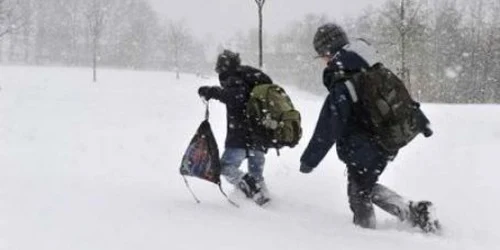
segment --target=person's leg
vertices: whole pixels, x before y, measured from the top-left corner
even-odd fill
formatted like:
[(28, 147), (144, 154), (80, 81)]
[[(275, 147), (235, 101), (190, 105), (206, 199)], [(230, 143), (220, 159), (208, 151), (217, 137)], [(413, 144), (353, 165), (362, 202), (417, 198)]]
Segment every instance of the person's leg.
[(402, 221), (407, 221), (413, 225), (411, 226), (418, 226), (425, 232), (437, 232), (440, 228), (440, 224), (436, 217), (433, 205), (430, 201), (411, 201), (404, 198), (392, 190), (380, 184), (376, 184), (373, 189), (372, 198), (373, 203), (385, 211), (397, 217)]
[(255, 194), (259, 192), (260, 189), (256, 181), (252, 175), (243, 172), (239, 168), (243, 160), (247, 158), (247, 150), (239, 148), (227, 148), (223, 154), (221, 161), (221, 168), (222, 166), (221, 174), (224, 175), (227, 180), (238, 188), (249, 198), (254, 198)]
[(248, 166), (249, 174), (253, 177), (256, 182), (256, 186), (258, 191), (254, 197), (254, 199), (260, 206), (266, 203), (270, 200), (269, 196), (269, 192), (263, 176), (263, 171), (265, 160), (265, 153), (261, 151), (255, 150), (250, 150), (248, 158)]
[(387, 164), (387, 156), (383, 154), (379, 146), (367, 138), (359, 137), (352, 137), (343, 148), (342, 160), (347, 163), (348, 173), (348, 195), (350, 208), (353, 213), (353, 223), (365, 228), (376, 228), (376, 220), (372, 200), (372, 194), (374, 187)]
[(402, 221), (409, 219), (410, 212), (409, 207), (410, 202), (394, 191), (380, 184), (375, 184), (372, 193), (372, 202), (383, 210), (397, 217)]
[(248, 172), (258, 183), (264, 181), (263, 172), (263, 170), (265, 162), (265, 153), (261, 151), (255, 150), (249, 150), (248, 161)]
[(241, 164), (246, 157), (246, 152), (244, 149), (234, 148), (226, 148), (222, 156), (221, 161), (221, 173), (226, 179), (230, 184), (236, 185), (240, 182), (245, 173), (239, 169)]
[(377, 180), (377, 178), (368, 178), (367, 173), (363, 171), (361, 174), (355, 166), (349, 165), (348, 168), (348, 186), (347, 191), (349, 204), (350, 208), (353, 213), (353, 223), (364, 228), (376, 228), (376, 219), (372, 202), (371, 198), (371, 194), (373, 187)]
[(373, 203), (389, 213), (401, 219), (410, 221), (413, 225), (417, 225), (426, 232), (439, 230), (439, 223), (435, 217), (433, 210), (432, 203), (425, 201), (414, 202), (406, 200), (395, 192), (380, 184), (377, 184), (378, 178), (384, 170), (388, 162), (394, 158), (396, 153), (390, 154), (384, 151), (373, 142), (362, 137), (356, 136), (349, 139), (339, 150), (341, 159), (348, 164), (348, 194), (350, 207), (354, 215), (354, 224), (371, 229), (375, 227), (375, 216), (373, 210)]

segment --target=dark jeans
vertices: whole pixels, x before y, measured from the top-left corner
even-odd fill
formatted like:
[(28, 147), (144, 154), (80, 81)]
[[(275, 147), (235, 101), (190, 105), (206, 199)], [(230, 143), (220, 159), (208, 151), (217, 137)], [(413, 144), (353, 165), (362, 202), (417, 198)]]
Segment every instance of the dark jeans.
[[(367, 228), (375, 228), (376, 220), (373, 207), (375, 191), (381, 190), (385, 188), (377, 183), (379, 177), (383, 172), (388, 163), (395, 155), (389, 153), (384, 150), (372, 140), (356, 135), (348, 138), (337, 145), (337, 149), (340, 159), (346, 163), (348, 174), (348, 186), (347, 191), (350, 208), (353, 213), (353, 222), (357, 225)], [(378, 195), (376, 205), (383, 204), (387, 199)], [(381, 187), (376, 189), (377, 185)], [(383, 208), (389, 206), (380, 206)]]

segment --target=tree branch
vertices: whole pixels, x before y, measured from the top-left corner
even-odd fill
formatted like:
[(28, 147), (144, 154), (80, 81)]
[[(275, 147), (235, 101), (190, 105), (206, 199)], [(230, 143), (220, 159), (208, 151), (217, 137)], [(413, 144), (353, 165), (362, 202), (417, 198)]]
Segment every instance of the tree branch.
[(6, 29), (6, 30), (0, 32), (0, 37), (4, 36), (5, 35), (10, 33), (10, 29)]
[(13, 33), (13, 32), (18, 30), (25, 26), (27, 22), (24, 18), (20, 13), (17, 13), (18, 15), (17, 16), (15, 12), (19, 9), (20, 3), (19, 5), (19, 1), (15, 1), (15, 3), (11, 3), (12, 5), (7, 7), (9, 7), (10, 8), (2, 9), (4, 8), (5, 0), (0, 0), (0, 25), (4, 22), (4, 26), (0, 32), (0, 37), (4, 36), (4, 35)]
[(265, 3), (266, 0), (255, 0), (255, 1), (259, 8), (262, 8)]
[(408, 30), (407, 28), (406, 32), (409, 32), (413, 30), (414, 26), (412, 26), (413, 22), (415, 21), (416, 17), (419, 12), (421, 7), (422, 7), (423, 4), (422, 1), (419, 1), (419, 4), (416, 9), (412, 15), (410, 19), (408, 19)]

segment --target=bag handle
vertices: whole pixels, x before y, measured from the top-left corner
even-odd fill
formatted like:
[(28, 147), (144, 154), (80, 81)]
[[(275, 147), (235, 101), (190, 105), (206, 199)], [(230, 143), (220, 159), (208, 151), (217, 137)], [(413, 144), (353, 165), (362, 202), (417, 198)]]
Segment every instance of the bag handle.
[(209, 111), (209, 101), (204, 99), (203, 97), (202, 100), (205, 105), (205, 120), (207, 120), (208, 122), (210, 114)]

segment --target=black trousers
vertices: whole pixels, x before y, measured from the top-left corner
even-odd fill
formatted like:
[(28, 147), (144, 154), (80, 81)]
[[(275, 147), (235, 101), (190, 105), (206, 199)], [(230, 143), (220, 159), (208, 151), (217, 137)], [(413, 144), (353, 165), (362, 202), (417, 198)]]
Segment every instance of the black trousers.
[(364, 228), (376, 228), (376, 218), (373, 205), (380, 207), (383, 210), (397, 217), (402, 221), (411, 219), (410, 214), (410, 201), (383, 185), (378, 183), (378, 179), (385, 167), (385, 165), (378, 165), (371, 169), (362, 169), (352, 166), (348, 166), (348, 188), (349, 206), (353, 213), (353, 223)]

